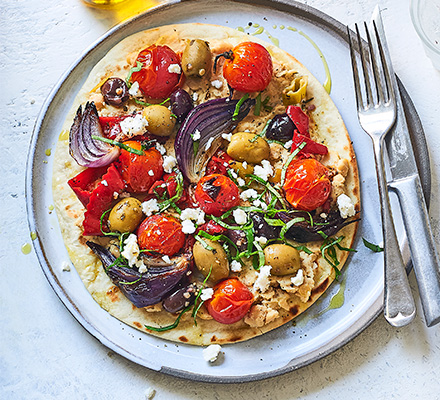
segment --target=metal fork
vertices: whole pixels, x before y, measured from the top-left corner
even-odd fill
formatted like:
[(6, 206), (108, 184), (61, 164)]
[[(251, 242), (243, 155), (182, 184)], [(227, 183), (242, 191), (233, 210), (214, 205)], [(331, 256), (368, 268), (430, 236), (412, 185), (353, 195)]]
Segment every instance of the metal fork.
[[(411, 322), (415, 318), (416, 309), (396, 235), (387, 189), (387, 185), (383, 160), (383, 152), (384, 138), (396, 121), (396, 102), (389, 72), (376, 26), (374, 22), (371, 36), (367, 25), (364, 21), (367, 40), (367, 44), (362, 40), (357, 23), (355, 26), (355, 34), (347, 27), (359, 121), (362, 128), (372, 138), (381, 206), (382, 229), (384, 240), (384, 273), (385, 279), (384, 302), (384, 315), (387, 321), (393, 326), (403, 326)], [(359, 73), (355, 47), (355, 42), (359, 51), (363, 78)], [(363, 89), (360, 87), (363, 80)]]

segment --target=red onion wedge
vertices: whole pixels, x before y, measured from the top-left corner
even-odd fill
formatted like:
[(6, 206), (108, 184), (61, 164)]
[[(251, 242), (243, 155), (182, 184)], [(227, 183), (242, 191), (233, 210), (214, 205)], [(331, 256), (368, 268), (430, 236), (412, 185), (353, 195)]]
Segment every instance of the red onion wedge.
[(71, 155), (79, 165), (86, 167), (91, 167), (95, 168), (105, 166), (114, 161), (119, 155), (119, 148), (92, 138), (92, 135), (103, 137), (103, 134), (99, 119), (98, 113), (93, 102), (87, 102), (83, 112), (81, 105), (78, 109), (70, 130), (69, 141), (69, 147)]
[[(231, 100), (228, 98), (221, 98), (208, 101), (199, 105), (191, 110), (178, 131), (175, 142), (175, 153), (178, 164), (185, 178), (189, 181), (195, 183), (199, 180), (208, 161), (212, 155), (218, 148), (222, 134), (231, 132), (237, 125), (242, 120), (246, 117), (252, 107), (255, 103), (255, 99), (237, 100)], [(237, 114), (235, 113), (237, 105), (241, 101)], [(194, 146), (198, 146), (196, 151), (194, 151)]]

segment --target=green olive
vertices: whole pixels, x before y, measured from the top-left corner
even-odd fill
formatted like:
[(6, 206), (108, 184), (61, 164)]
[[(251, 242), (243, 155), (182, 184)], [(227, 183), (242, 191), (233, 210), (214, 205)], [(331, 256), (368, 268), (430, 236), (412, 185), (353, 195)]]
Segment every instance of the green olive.
[(200, 77), (205, 76), (210, 73), (211, 68), (212, 58), (211, 52), (208, 43), (200, 39), (196, 39), (188, 42), (183, 52), (181, 65), (184, 73), (188, 77)]
[(143, 216), (142, 211), (141, 202), (137, 199), (132, 197), (128, 197), (118, 202), (112, 209), (109, 215), (108, 221), (110, 230), (120, 232), (133, 232), (137, 227), (141, 221)]
[(217, 242), (203, 238), (204, 244), (203, 244), (198, 241), (194, 244), (193, 253), (195, 264), (201, 273), (206, 277), (210, 272), (210, 275), (208, 280), (214, 283), (229, 276), (229, 264), (226, 253), (222, 246)]
[(282, 244), (272, 244), (264, 248), (265, 262), (272, 267), (271, 274), (280, 276), (293, 274), (297, 272), (300, 267), (300, 258), (298, 250), (290, 246)]
[(232, 135), (231, 141), (227, 149), (227, 152), (229, 156), (238, 161), (245, 161), (254, 164), (259, 164), (263, 159), (268, 159), (270, 154), (270, 148), (265, 139), (249, 132), (240, 132)]
[(168, 136), (172, 134), (176, 122), (176, 118), (172, 116), (171, 111), (167, 107), (160, 105), (151, 105), (144, 108), (143, 113), (143, 117), (147, 120), (148, 124), (147, 128), (149, 132), (155, 135), (160, 136)]

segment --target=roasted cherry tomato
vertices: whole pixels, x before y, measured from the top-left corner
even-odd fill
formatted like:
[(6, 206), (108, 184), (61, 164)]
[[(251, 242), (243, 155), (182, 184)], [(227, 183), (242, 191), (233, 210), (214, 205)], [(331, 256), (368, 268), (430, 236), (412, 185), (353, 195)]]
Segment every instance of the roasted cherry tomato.
[(144, 96), (154, 99), (160, 99), (169, 97), (172, 92), (178, 85), (181, 77), (181, 73), (174, 72), (174, 70), (180, 71), (180, 62), (179, 58), (175, 52), (167, 46), (159, 46), (153, 45), (140, 52), (136, 60), (136, 66), (138, 62), (142, 63), (142, 67), (140, 71), (131, 73), (131, 82), (138, 81), (140, 89)]
[(243, 318), (245, 314), (249, 311), (254, 299), (251, 292), (241, 281), (236, 278), (231, 278), (224, 280), (214, 286), (214, 295), (207, 303), (207, 309), (210, 315), (217, 321), (224, 324), (231, 324), (236, 322)]
[(240, 201), (238, 188), (234, 182), (228, 177), (218, 174), (211, 174), (203, 177), (197, 185), (194, 195), (201, 209), (207, 214), (216, 216), (220, 216), (231, 208), (238, 205)]
[[(165, 196), (169, 199), (173, 197), (177, 194), (178, 184), (176, 178), (177, 175), (176, 172), (172, 172), (172, 173), (164, 175), (162, 180), (156, 181), (150, 189), (148, 193), (155, 196), (160, 199)], [(178, 205), (188, 202), (188, 198), (187, 189), (184, 187), (180, 198), (174, 202)]]
[(314, 210), (325, 203), (330, 194), (331, 188), (331, 183), (327, 175), (328, 169), (318, 161), (312, 158), (292, 162), (287, 169), (286, 178), (283, 188), (285, 191), (287, 201), (294, 207), (299, 210), (310, 211)]
[(171, 216), (163, 215), (152, 215), (144, 220), (139, 227), (137, 232), (139, 247), (142, 249), (151, 250), (166, 255), (171, 256), (177, 253), (182, 248), (185, 243), (185, 235), (182, 231), (182, 225), (177, 219)]
[[(120, 171), (123, 179), (127, 183), (129, 191), (134, 192), (144, 192), (148, 191), (155, 181), (160, 180), (164, 172), (163, 167), (163, 159), (161, 154), (155, 148), (144, 150), (144, 155), (138, 155), (122, 149), (119, 158)], [(128, 141), (123, 143), (135, 149), (140, 150), (141, 148), (141, 143), (136, 141)]]
[(232, 159), (227, 153), (220, 149), (211, 157), (206, 167), (206, 174), (215, 174), (227, 175), (227, 170), (230, 169), (229, 163)]
[(223, 74), (229, 85), (233, 88), (239, 91), (248, 93), (262, 91), (266, 88), (270, 81), (272, 76), (273, 68), (272, 60), (270, 55), (266, 48), (261, 45), (254, 42), (243, 42), (235, 47), (233, 50), (222, 54), (216, 58), (216, 62), (221, 55), (226, 58), (223, 67)]

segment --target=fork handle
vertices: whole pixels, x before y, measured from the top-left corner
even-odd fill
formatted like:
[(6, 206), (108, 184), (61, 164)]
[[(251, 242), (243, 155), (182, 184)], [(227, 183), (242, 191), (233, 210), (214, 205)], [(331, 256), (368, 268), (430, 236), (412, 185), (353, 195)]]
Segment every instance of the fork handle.
[(389, 183), (390, 188), (397, 193), (401, 207), (405, 227), (407, 232), (412, 261), (418, 284), (421, 301), (426, 323), (428, 327), (433, 326), (440, 322), (440, 261), (430, 226), (428, 213), (418, 175), (394, 181)]
[(381, 207), (382, 230), (384, 239), (384, 278), (385, 282), (384, 297), (384, 315), (386, 320), (393, 326), (398, 327), (409, 324), (414, 319), (416, 312), (415, 304), (409, 284), (397, 237), (395, 230), (388, 194), (383, 159), (383, 152), (384, 134), (381, 138), (373, 137), (373, 144)]

